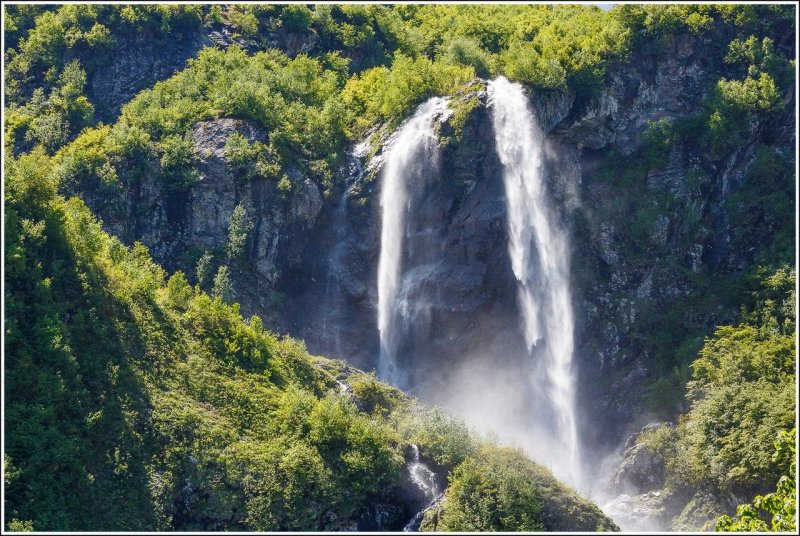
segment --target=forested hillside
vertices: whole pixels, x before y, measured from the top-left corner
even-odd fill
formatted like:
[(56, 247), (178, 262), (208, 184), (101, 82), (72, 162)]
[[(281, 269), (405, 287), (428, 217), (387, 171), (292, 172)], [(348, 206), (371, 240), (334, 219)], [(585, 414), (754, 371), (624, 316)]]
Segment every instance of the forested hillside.
[[(104, 232), (81, 200), (59, 197), (51, 159), (36, 153), (11, 162), (6, 171), (6, 425), (9, 432), (4, 458), (7, 528), (45, 530), (400, 530), (422, 504), (405, 473), (408, 447), (413, 442), (442, 478), (457, 481), (468, 467), (487, 456), (508, 456), (516, 462), (502, 465), (497, 483), (513, 477), (525, 499), (507, 499), (477, 518), (490, 527), (499, 514), (506, 529), (607, 530), (616, 528), (598, 509), (519, 453), (477, 438), (462, 422), (437, 409), (426, 409), (399, 391), (337, 361), (309, 356), (302, 342), (265, 331), (258, 315), (244, 320), (238, 308), (189, 285), (182, 271), (168, 277), (140, 243), (129, 249)], [(535, 482), (525, 480), (530, 471), (538, 475)]]
[[(4, 49), (5, 528), (9, 530), (401, 530), (415, 515), (420, 530), (477, 531), (793, 528), (796, 391), (796, 241), (795, 7), (786, 5), (619, 5), (607, 11), (588, 5), (131, 5), (4, 5)], [(580, 494), (557, 480), (517, 437), (506, 437), (498, 422), (521, 407), (485, 409), (498, 419), (496, 439), (456, 416), (483, 369), (528, 378), (532, 349), (523, 350), (515, 274), (508, 259), (507, 200), (487, 84), (501, 76), (521, 84), (542, 134), (542, 173), (553, 211), (569, 236), (571, 305), (575, 313), (574, 358), (575, 419), (582, 450)], [(375, 376), (381, 347), (376, 318), (382, 226), (381, 181), (402, 127), (427, 98), (446, 97), (448, 111), (432, 121), (437, 157), (422, 173), (420, 201), (410, 200), (408, 236), (433, 236), (438, 258), (407, 270), (403, 314), (414, 311), (399, 343), (409, 394)], [(410, 470), (419, 461), (436, 476), (442, 496), (426, 497)], [(610, 472), (599, 459), (617, 459)]]

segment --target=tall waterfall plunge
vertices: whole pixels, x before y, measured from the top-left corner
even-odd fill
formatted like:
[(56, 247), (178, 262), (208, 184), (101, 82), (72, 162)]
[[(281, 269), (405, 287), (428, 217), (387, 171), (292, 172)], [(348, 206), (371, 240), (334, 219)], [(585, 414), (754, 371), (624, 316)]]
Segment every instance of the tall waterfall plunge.
[(525, 445), (537, 460), (550, 466), (556, 474), (574, 485), (578, 485), (578, 442), (574, 412), (574, 384), (571, 371), (574, 325), (569, 282), (569, 255), (566, 235), (550, 210), (541, 172), (543, 134), (537, 124), (521, 86), (500, 77), (488, 85), (497, 152), (504, 169), (504, 183), (507, 202), (509, 243), (508, 248), (513, 271), (517, 281), (521, 328), (528, 350), (532, 357), (531, 380), (535, 399), (531, 402), (536, 439), (532, 445)]
[(380, 377), (396, 385), (404, 385), (405, 379), (396, 362), (396, 352), (404, 322), (403, 303), (401, 292), (404, 244), (406, 236), (406, 215), (411, 200), (409, 187), (421, 182), (430, 170), (435, 149), (434, 119), (446, 111), (447, 100), (435, 97), (422, 104), (413, 116), (404, 123), (391, 145), (383, 170), (380, 203), (382, 211), (381, 247), (378, 268), (378, 326), (380, 337), (380, 353), (378, 370)]
[[(552, 469), (557, 476), (579, 487), (578, 444), (574, 414), (574, 396), (571, 369), (573, 346), (573, 319), (569, 282), (569, 259), (566, 235), (551, 210), (540, 168), (542, 137), (521, 88), (501, 77), (488, 85), (497, 154), (503, 167), (510, 267), (517, 282), (517, 297), (523, 356), (506, 354), (513, 346), (503, 347), (503, 342), (479, 349), (459, 362), (445, 384), (433, 382), (429, 388), (422, 387), (419, 371), (410, 369), (406, 352), (409, 343), (435, 364), (436, 352), (425, 340), (425, 331), (433, 326), (424, 312), (429, 300), (438, 298), (435, 290), (421, 291), (420, 281), (426, 279), (433, 287), (447, 283), (432, 276), (442, 260), (448, 244), (436, 241), (445, 222), (430, 215), (437, 202), (423, 195), (428, 179), (438, 175), (434, 122), (447, 112), (446, 100), (438, 98), (427, 101), (404, 123), (388, 146), (383, 167), (380, 204), (382, 209), (381, 246), (378, 268), (378, 322), (380, 345), (378, 372), (383, 379), (404, 388), (422, 392), (425, 399), (448, 406), (483, 431), (496, 430), (501, 440), (524, 448), (536, 460)], [(492, 336), (486, 317), (475, 317), (473, 332)]]

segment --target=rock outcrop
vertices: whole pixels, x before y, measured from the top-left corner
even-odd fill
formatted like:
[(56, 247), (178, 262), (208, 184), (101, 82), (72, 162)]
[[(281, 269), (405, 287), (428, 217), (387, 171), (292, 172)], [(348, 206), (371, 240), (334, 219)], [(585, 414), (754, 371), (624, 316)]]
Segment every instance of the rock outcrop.
[(745, 498), (732, 495), (730, 491), (713, 490), (702, 487), (697, 488), (666, 480), (664, 456), (648, 438), (648, 433), (675, 427), (672, 423), (651, 423), (644, 426), (640, 432), (631, 436), (626, 443), (622, 459), (610, 478), (603, 496), (611, 498), (603, 506), (603, 511), (612, 518), (626, 531), (684, 531), (713, 530), (717, 517), (723, 513), (731, 515), (736, 511), (737, 505), (745, 502)]

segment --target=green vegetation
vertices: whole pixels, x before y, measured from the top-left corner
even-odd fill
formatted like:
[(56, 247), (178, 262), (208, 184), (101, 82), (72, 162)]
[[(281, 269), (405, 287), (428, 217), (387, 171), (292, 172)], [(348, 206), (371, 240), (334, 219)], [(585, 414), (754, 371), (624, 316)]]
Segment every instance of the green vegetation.
[(7, 125), (10, 147), (22, 142), (26, 146), (39, 145), (52, 152), (72, 138), (73, 134), (92, 123), (94, 107), (83, 94), (86, 82), (86, 76), (78, 61), (74, 60), (65, 66), (46, 98), (41, 87), (36, 89), (28, 102), (23, 106), (10, 109)]
[[(309, 356), (301, 342), (266, 332), (258, 315), (244, 320), (232, 298), (227, 266), (220, 267), (214, 279), (214, 298), (191, 286), (181, 271), (168, 277), (139, 242), (129, 249), (107, 234), (79, 198), (65, 199), (58, 195), (62, 159), (37, 151), (6, 162), (6, 398), (5, 504), (7, 530), (333, 530), (351, 526), (376, 507), (387, 512), (387, 526), (401, 527), (412, 515), (399, 490), (405, 478), (403, 453), (411, 442), (446, 475), (468, 475), (475, 464), (489, 461), (474, 453), (490, 447), (477, 440), (462, 422), (437, 409), (429, 410), (368, 374), (354, 372), (342, 363)], [(507, 486), (498, 497), (502, 526), (512, 530), (541, 526), (538, 507), (526, 503), (539, 487), (559, 486), (553, 477), (515, 453), (513, 462), (539, 474), (519, 497)], [(581, 502), (580, 510), (596, 524), (608, 523), (600, 512)], [(211, 260), (207, 253), (201, 256), (198, 279), (208, 280)], [(505, 478), (501, 463), (493, 460), (494, 478)], [(350, 384), (347, 393), (338, 388), (340, 380)], [(511, 472), (521, 484), (526, 473)], [(483, 507), (492, 517), (491, 504)]]
[[(630, 297), (637, 303), (637, 319), (631, 334), (631, 348), (647, 356), (652, 378), (647, 394), (647, 409), (659, 418), (670, 419), (688, 408), (682, 395), (683, 386), (691, 376), (690, 365), (713, 324), (736, 323), (739, 306), (754, 307), (752, 296), (761, 283), (761, 273), (735, 271), (712, 275), (702, 265), (695, 269), (668, 250), (676, 244), (708, 244), (708, 234), (717, 224), (694, 203), (716, 187), (714, 177), (738, 155), (741, 160), (741, 147), (753, 146), (754, 161), (737, 185), (731, 185), (724, 207), (725, 218), (736, 223), (729, 239), (731, 251), (747, 251), (754, 235), (768, 237), (754, 263), (774, 270), (795, 262), (793, 253), (795, 208), (792, 194), (796, 180), (791, 157), (764, 133), (784, 117), (793, 89), (795, 66), (783, 35), (772, 33), (787, 24), (788, 12), (778, 9), (754, 10), (731, 6), (693, 6), (623, 5), (609, 12), (631, 30), (638, 49), (662, 50), (674, 45), (678, 35), (702, 34), (717, 41), (703, 53), (723, 68), (710, 80), (698, 114), (673, 120), (661, 119), (651, 121), (643, 135), (641, 147), (628, 156), (609, 154), (601, 162), (596, 176), (612, 191), (590, 214), (594, 225), (606, 220), (630, 222), (616, 231), (623, 237), (625, 265), (650, 269), (654, 255), (660, 259), (651, 273), (652, 289), (664, 288), (682, 280), (689, 283), (692, 293), (672, 298), (665, 306), (655, 298)], [(688, 147), (696, 147), (699, 158), (689, 164), (688, 175), (680, 184), (671, 181), (670, 156), (685, 153)], [(671, 237), (659, 232), (660, 225), (666, 232), (668, 224)]]
[[(736, 31), (726, 60), (731, 65), (750, 64), (745, 80), (722, 80), (705, 119), (713, 147), (724, 151), (752, 113), (768, 113), (776, 108), (778, 91), (793, 78), (772, 41), (743, 34), (780, 27), (787, 14), (767, 6), (621, 6), (608, 13), (589, 6), (312, 6), (172, 6), (67, 6), (52, 10), (14, 8), (7, 19), (14, 47), (8, 50), (7, 93), (9, 97), (6, 145), (15, 154), (40, 145), (51, 154), (93, 123), (94, 104), (83, 94), (86, 81), (101, 72), (115, 41), (143, 34), (156, 41), (225, 24), (262, 46), (294, 36), (318, 43), (307, 53), (290, 56), (273, 49), (250, 55), (234, 45), (226, 50), (206, 49), (183, 71), (143, 92), (125, 107), (113, 129), (87, 132), (105, 162), (142, 162), (155, 156), (161, 164), (160, 178), (174, 190), (184, 190), (193, 184), (190, 128), (199, 121), (224, 116), (249, 119), (269, 132), (268, 142), (249, 145), (234, 136), (225, 149), (242, 180), (264, 177), (283, 182), (281, 190), (290, 194), (288, 163), (308, 173), (328, 193), (338, 185), (332, 184), (333, 171), (341, 164), (346, 147), (378, 122), (396, 125), (416, 105), (429, 96), (452, 94), (475, 76), (505, 75), (539, 89), (572, 90), (581, 98), (598, 91), (609, 68), (627, 60), (632, 42), (660, 41), (685, 31), (715, 36)], [(76, 183), (94, 187), (98, 170), (83, 170)], [(136, 182), (139, 172), (119, 174), (124, 183)], [(134, 148), (145, 152), (132, 158)]]
[(741, 68), (746, 68), (747, 76), (741, 80), (729, 80), (724, 78), (719, 81), (707, 104), (708, 109), (706, 122), (708, 143), (713, 155), (724, 156), (742, 143), (751, 132), (753, 124), (758, 120), (765, 121), (783, 108), (783, 96), (793, 83), (795, 66), (774, 50), (773, 41), (768, 36), (760, 40), (752, 35), (745, 40), (736, 39), (730, 42), (725, 62)]
[[(760, 516), (771, 514), (776, 527), (791, 522), (786, 514), (791, 499), (787, 493), (789, 487), (794, 491), (795, 456), (788, 451), (788, 443), (794, 444), (794, 435), (788, 436), (794, 427), (796, 412), (796, 382), (794, 373), (796, 364), (795, 272), (789, 267), (762, 275), (762, 285), (755, 297), (756, 308), (743, 310), (741, 325), (718, 327), (713, 337), (707, 338), (697, 358), (692, 364), (692, 379), (688, 383), (689, 412), (682, 416), (676, 428), (661, 427), (643, 435), (641, 440), (664, 462), (667, 488), (674, 490), (705, 491), (720, 497), (732, 493), (742, 497), (765, 492), (779, 482), (777, 494), (755, 500), (754, 505), (740, 507), (739, 522), (721, 521), (720, 527), (741, 530), (758, 526)], [(775, 437), (779, 437), (779, 454), (773, 455), (772, 445)]]
[[(796, 427), (791, 432), (781, 431), (775, 444), (775, 452), (772, 459), (788, 469), (788, 473), (782, 476), (778, 482), (776, 491), (763, 496), (756, 496), (752, 503), (739, 506), (735, 519), (722, 515), (717, 522), (715, 530), (721, 532), (793, 532), (797, 531), (796, 518), (797, 513), (796, 490), (796, 473), (797, 467), (796, 444)], [(770, 516), (772, 516), (769, 524), (760, 518)]]
[[(348, 370), (343, 364), (309, 356), (301, 342), (265, 331), (261, 318), (240, 316), (235, 277), (248, 250), (255, 217), (240, 203), (232, 213), (225, 248), (186, 252), (187, 270), (168, 275), (139, 243), (128, 248), (105, 232), (75, 192), (111, 199), (150, 180), (179, 200), (200, 180), (194, 134), (197, 123), (222, 117), (242, 119), (265, 133), (255, 141), (233, 133), (223, 148), (236, 181), (269, 180), (286, 207), (298, 188), (296, 176), (315, 180), (326, 198), (344, 186), (335, 182), (349, 147), (377, 126), (388, 132), (431, 95), (458, 97), (482, 87), (475, 77), (506, 76), (538, 91), (575, 93), (577, 107), (603, 88), (609, 74), (638, 54), (663, 54), (684, 35), (700, 36), (720, 66), (696, 117), (652, 121), (641, 149), (628, 156), (610, 155), (597, 171), (616, 195), (595, 216), (633, 215), (625, 229), (626, 259), (633, 267), (659, 251), (652, 231), (659, 215), (686, 209), (684, 235), (693, 239), (707, 231), (702, 213), (668, 192), (646, 193), (646, 176), (667, 166), (672, 149), (692, 142), (705, 155), (689, 181), (694, 193), (710, 188), (710, 175), (745, 143), (755, 142), (754, 162), (740, 189), (730, 195), (723, 210), (744, 228), (770, 230), (756, 270), (715, 279), (682, 266), (660, 265), (655, 275), (678, 272), (698, 291), (663, 310), (645, 302), (632, 340), (642, 348), (656, 379), (649, 389), (649, 406), (656, 414), (672, 416), (682, 405), (688, 412), (675, 429), (659, 428), (644, 439), (665, 462), (668, 487), (752, 496), (774, 489), (716, 525), (722, 530), (792, 529), (795, 470), (787, 432), (794, 424), (795, 273), (791, 271), (794, 215), (792, 159), (756, 134), (791, 107), (793, 12), (780, 5), (621, 5), (607, 13), (592, 6), (401, 5), (220, 5), (128, 5), (6, 6), (5, 193), (6, 507), (7, 530), (338, 530), (382, 509), (392, 526), (401, 527), (411, 513), (401, 500), (405, 450), (411, 442), (450, 484), (442, 505), (428, 513), (423, 527), (438, 530), (603, 530), (615, 528), (601, 513), (518, 452), (488, 444), (443, 410), (428, 410), (369, 374)], [(238, 45), (203, 49), (181, 70), (126, 102), (112, 124), (98, 123), (103, 97), (89, 90), (120, 48), (143, 41), (158, 47), (225, 27)], [(479, 101), (462, 97), (451, 120), (456, 142)], [(738, 325), (720, 327), (708, 339), (708, 318), (734, 320), (725, 312), (743, 303)], [(272, 291), (272, 306), (282, 308), (283, 294)], [(769, 446), (779, 432), (778, 454), (772, 457)], [(742, 233), (732, 236), (732, 247), (744, 247)]]
[(574, 491), (560, 483), (544, 468), (531, 462), (518, 450), (490, 445), (482, 445), (466, 458), (450, 475), (450, 483), (442, 503), (427, 512), (422, 523), (421, 531), (562, 531), (566, 530), (585, 531), (610, 531), (617, 530), (615, 525), (602, 515), (598, 507), (579, 497)]
[(772, 460), (770, 446), (778, 431), (791, 429), (795, 418), (795, 302), (795, 273), (786, 269), (777, 272), (767, 279), (758, 309), (748, 313), (746, 319), (750, 321), (735, 327), (719, 327), (712, 339), (707, 340), (698, 358), (693, 364), (693, 379), (688, 385), (688, 395), (693, 402), (685, 428), (684, 444), (687, 450), (685, 476), (691, 484), (711, 479), (722, 489), (755, 485), (765, 480), (774, 482), (780, 477), (782, 469)]
[(190, 287), (180, 272), (168, 279), (139, 244), (130, 250), (105, 234), (79, 199), (64, 200), (56, 196), (51, 164), (40, 152), (8, 162), (6, 182), (7, 410), (7, 519), (41, 530), (240, 528), (271, 530), (298, 528), (334, 528), (342, 520), (356, 515), (377, 492), (402, 477), (401, 437), (384, 421), (360, 412), (347, 396), (332, 393), (333, 378), (312, 363), (301, 343), (264, 332), (259, 317), (243, 320), (237, 307), (209, 297)]
[(228, 231), (228, 241), (226, 247), (226, 251), (230, 259), (235, 259), (241, 257), (244, 252), (245, 243), (248, 235), (253, 228), (254, 224), (241, 203), (234, 208), (231, 216)]
[(94, 105), (84, 93), (87, 77), (101, 72), (111, 59), (117, 40), (132, 39), (138, 35), (146, 35), (153, 40), (163, 42), (200, 25), (202, 10), (200, 6), (178, 5), (132, 5), (124, 6), (71, 4), (63, 6), (10, 6), (6, 11), (6, 46), (11, 48), (5, 50), (7, 113), (10, 117), (6, 127), (6, 146), (18, 151), (40, 145), (51, 152), (78, 134), (82, 128), (94, 124)]
[[(526, 469), (530, 469), (525, 458), (496, 449), (491, 452), (482, 452), (479, 457), (469, 459), (463, 463), (453, 472), (447, 494), (447, 500), (444, 512), (439, 519), (435, 530), (452, 531), (467, 531), (471, 532), (521, 530), (526, 531), (536, 531), (544, 528), (541, 522), (541, 502), (531, 476), (526, 474)], [(500, 459), (499, 454), (506, 455)]]

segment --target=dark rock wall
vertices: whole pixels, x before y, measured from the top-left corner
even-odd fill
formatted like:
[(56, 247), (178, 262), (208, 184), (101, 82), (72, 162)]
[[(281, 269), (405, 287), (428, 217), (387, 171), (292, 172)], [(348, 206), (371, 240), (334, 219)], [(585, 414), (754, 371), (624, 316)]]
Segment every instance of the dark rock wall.
[[(722, 61), (704, 56), (703, 42), (680, 38), (658, 55), (643, 49), (627, 64), (613, 70), (606, 88), (594, 98), (578, 100), (569, 93), (532, 94), (530, 98), (546, 136), (546, 174), (556, 208), (570, 230), (576, 333), (575, 355), (582, 436), (587, 445), (613, 445), (645, 420), (644, 385), (652, 373), (648, 354), (639, 334), (653, 321), (643, 311), (657, 311), (694, 292), (692, 275), (742, 271), (750, 265), (774, 228), (738, 229), (722, 209), (728, 196), (742, 185), (753, 162), (756, 143), (768, 143), (792, 153), (794, 145), (792, 112), (778, 123), (789, 126), (757, 125), (746, 144), (717, 164), (709, 163), (695, 146), (673, 146), (664, 168), (652, 171), (630, 191), (613, 185), (600, 171), (611, 153), (619, 158), (636, 153), (649, 120), (683, 118), (699, 112), (702, 98), (721, 75), (709, 66)], [(194, 126), (200, 180), (188, 192), (170, 194), (146, 172), (117, 192), (83, 191), (83, 196), (109, 229), (127, 242), (140, 239), (166, 268), (193, 272), (198, 251), (224, 249), (231, 212), (240, 202), (255, 224), (247, 243), (245, 259), (232, 264), (235, 287), (244, 312), (261, 314), (273, 329), (304, 339), (312, 352), (346, 359), (360, 368), (374, 368), (378, 354), (376, 270), (380, 252), (379, 181), (382, 146), (371, 160), (363, 159), (364, 175), (353, 161), (341, 170), (335, 182), (354, 186), (343, 198), (343, 187), (324, 199), (316, 182), (293, 171), (299, 189), (290, 200), (281, 199), (273, 180), (240, 181), (231, 173), (223, 150), (227, 136), (236, 131), (252, 141), (270, 135), (241, 120), (223, 118)], [(459, 137), (448, 119), (438, 126), (441, 140), (438, 170), (433, 168), (409, 219), (422, 216), (435, 232), (435, 251), (417, 269), (411, 295), (420, 306), (418, 321), (403, 342), (402, 355), (418, 386), (445, 385), (452, 365), (471, 356), (486, 356), (516, 367), (522, 344), (518, 326), (515, 280), (508, 260), (502, 169), (497, 158), (486, 96), (479, 88), (453, 99), (478, 98), (479, 105), (470, 113)], [(633, 213), (661, 195), (675, 199), (647, 224), (648, 245), (633, 257), (625, 232)], [(705, 320), (710, 328), (736, 311), (721, 311)], [(390, 133), (373, 135), (373, 145), (384, 145)], [(736, 246), (746, 240), (754, 247), (746, 250)], [(115, 84), (135, 88), (122, 77)], [(697, 186), (692, 177), (705, 177)]]

